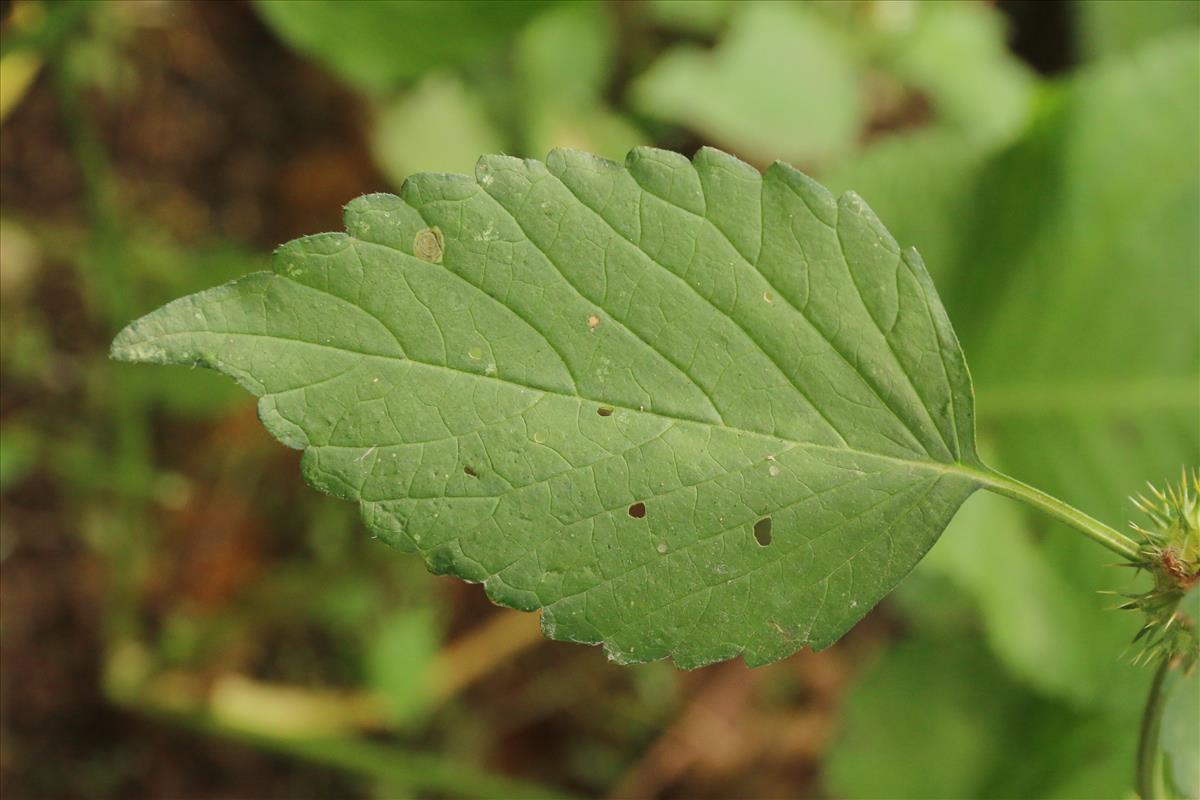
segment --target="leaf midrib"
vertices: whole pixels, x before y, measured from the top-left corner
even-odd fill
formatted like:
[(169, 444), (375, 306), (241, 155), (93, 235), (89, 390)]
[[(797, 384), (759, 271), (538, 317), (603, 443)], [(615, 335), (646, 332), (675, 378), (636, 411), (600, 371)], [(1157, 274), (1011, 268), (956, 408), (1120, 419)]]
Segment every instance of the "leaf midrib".
[[(848, 447), (818, 444), (725, 424), (721, 425), (711, 422), (643, 408), (635, 408), (608, 400), (600, 400), (581, 395), (573, 395), (551, 389), (538, 388), (496, 376), (471, 372), (446, 365), (431, 363), (408, 357), (366, 352), (324, 343), (270, 334), (232, 331), (180, 330), (139, 339), (139, 345), (184, 336), (240, 337), (284, 341), (361, 357), (399, 363), (405, 362), (418, 366), (498, 383), (525, 391), (554, 396), (579, 402), (587, 402), (634, 414), (641, 414), (675, 422), (744, 435), (779, 443), (795, 448), (853, 455), (942, 474), (959, 474), (981, 484), (989, 483), (988, 476), (970, 465), (957, 461), (949, 462), (921, 459), (909, 459)], [(262, 396), (274, 396), (290, 390), (276, 392), (263, 392)], [(224, 365), (216, 365), (219, 371), (227, 371)], [(116, 351), (115, 356), (123, 357), (122, 353)], [(149, 360), (134, 358), (126, 360)]]

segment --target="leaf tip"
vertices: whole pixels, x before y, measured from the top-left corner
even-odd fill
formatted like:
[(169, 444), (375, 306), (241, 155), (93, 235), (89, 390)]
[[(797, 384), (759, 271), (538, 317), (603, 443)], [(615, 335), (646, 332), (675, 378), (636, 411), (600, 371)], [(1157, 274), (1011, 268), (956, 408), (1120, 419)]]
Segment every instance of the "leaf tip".
[(141, 330), (144, 317), (127, 325), (115, 336), (109, 347), (109, 359), (120, 362), (141, 363), (154, 361), (156, 350), (148, 344), (148, 339)]

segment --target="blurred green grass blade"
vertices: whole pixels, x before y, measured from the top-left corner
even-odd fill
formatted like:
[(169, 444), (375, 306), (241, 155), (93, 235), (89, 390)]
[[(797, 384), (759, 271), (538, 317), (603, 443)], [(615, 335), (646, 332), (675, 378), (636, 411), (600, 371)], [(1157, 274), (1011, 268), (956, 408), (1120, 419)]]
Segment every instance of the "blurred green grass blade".
[(407, 179), (400, 196), (368, 195), (347, 207), (347, 233), (306, 237), (278, 249), (273, 273), (258, 273), (175, 302), (129, 326), (114, 342), (113, 356), (130, 361), (197, 364), (221, 370), (258, 396), (260, 417), (277, 439), (305, 451), (301, 469), (314, 487), (359, 502), (366, 524), (390, 545), (421, 553), (432, 570), (483, 583), (493, 601), (523, 610), (542, 609), (543, 630), (552, 638), (602, 644), (613, 659), (626, 663), (670, 657), (687, 668), (741, 655), (752, 665), (779, 659), (805, 646), (826, 647), (864, 615), (920, 559), (967, 496), (991, 477), (975, 455), (971, 388), (957, 341), (918, 254), (899, 246), (856, 194), (835, 197), (805, 175), (779, 162), (764, 174), (722, 152), (704, 148), (694, 159), (641, 147), (621, 165), (578, 151), (554, 151), (545, 163), (492, 155), (480, 158), (475, 177), (423, 173)]

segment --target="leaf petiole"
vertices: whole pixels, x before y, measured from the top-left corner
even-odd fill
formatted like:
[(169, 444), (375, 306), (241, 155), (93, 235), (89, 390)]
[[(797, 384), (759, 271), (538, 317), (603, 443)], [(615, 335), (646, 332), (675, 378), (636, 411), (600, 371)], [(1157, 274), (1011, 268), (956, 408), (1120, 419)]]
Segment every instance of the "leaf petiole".
[(997, 472), (978, 476), (986, 488), (996, 493), (1022, 501), (1039, 509), (1074, 528), (1103, 546), (1132, 562), (1141, 561), (1141, 555), (1136, 542), (1118, 531), (1057, 498), (1018, 480)]

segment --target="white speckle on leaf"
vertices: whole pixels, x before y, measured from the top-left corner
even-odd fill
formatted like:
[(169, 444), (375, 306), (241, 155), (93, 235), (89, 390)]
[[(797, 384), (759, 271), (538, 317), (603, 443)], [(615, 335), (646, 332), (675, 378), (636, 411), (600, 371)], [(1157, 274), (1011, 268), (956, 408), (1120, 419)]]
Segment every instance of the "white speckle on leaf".
[(499, 237), (496, 231), (494, 222), (489, 221), (483, 230), (475, 237), (476, 241), (494, 241), (499, 238)]

